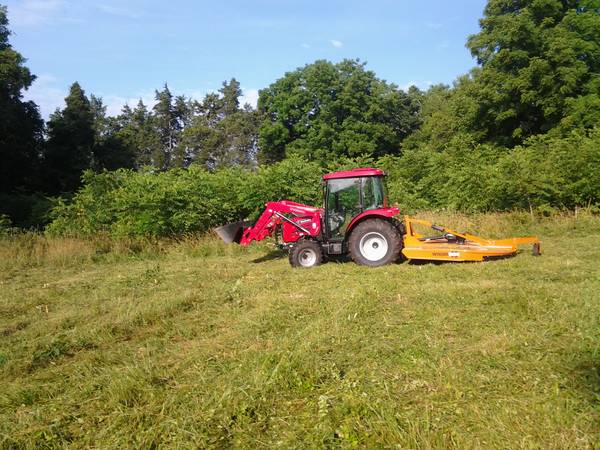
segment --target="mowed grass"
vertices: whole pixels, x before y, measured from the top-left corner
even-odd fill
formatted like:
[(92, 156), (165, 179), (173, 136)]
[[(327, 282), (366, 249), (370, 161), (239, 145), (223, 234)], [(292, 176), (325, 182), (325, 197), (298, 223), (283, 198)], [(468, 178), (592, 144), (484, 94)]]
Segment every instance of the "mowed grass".
[(111, 241), (100, 237), (86, 240), (21, 235), (0, 240), (0, 446), (4, 448), (98, 447), (241, 448), (600, 448), (600, 217), (586, 215), (533, 219), (526, 214), (463, 216), (446, 214), (423, 216), (451, 227), (493, 237), (540, 234), (544, 255), (534, 258), (527, 247), (515, 258), (473, 264), (400, 264), (372, 269), (345, 262), (332, 262), (311, 270), (291, 269), (285, 256), (264, 244), (246, 248), (224, 245), (211, 238), (189, 238), (176, 242)]

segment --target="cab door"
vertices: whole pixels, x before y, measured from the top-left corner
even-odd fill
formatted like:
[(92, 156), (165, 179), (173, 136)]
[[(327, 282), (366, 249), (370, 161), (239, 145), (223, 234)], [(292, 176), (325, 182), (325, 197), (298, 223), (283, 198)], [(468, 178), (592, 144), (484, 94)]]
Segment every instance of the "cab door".
[(362, 212), (361, 189), (361, 178), (342, 178), (338, 179), (332, 179), (327, 181), (325, 208), (325, 217), (327, 237), (332, 240), (343, 240), (348, 226), (351, 223), (352, 219)]

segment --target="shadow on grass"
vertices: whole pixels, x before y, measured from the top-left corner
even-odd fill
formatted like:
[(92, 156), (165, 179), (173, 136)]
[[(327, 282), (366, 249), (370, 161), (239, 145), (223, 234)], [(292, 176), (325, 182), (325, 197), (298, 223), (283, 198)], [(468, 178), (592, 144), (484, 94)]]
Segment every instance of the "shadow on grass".
[(277, 250), (273, 250), (266, 254), (262, 256), (251, 261), (253, 263), (260, 263), (277, 259), (280, 259), (286, 256), (286, 254), (283, 250), (275, 249)]
[(591, 359), (582, 361), (575, 369), (574, 374), (576, 377), (576, 381), (578, 388), (596, 404), (600, 407), (600, 360), (592, 358)]
[[(481, 263), (481, 261), (453, 261), (431, 260), (408, 260), (403, 257), (394, 264), (407, 264), (412, 266), (431, 265), (444, 265), (448, 264), (452, 265), (461, 264), (468, 264)], [(283, 258), (287, 256), (287, 253), (279, 249), (275, 249), (264, 255), (251, 261), (253, 263), (260, 263)], [(353, 261), (349, 255), (327, 255), (323, 263), (352, 263)], [(515, 255), (506, 255), (508, 256), (491, 257), (484, 260), (483, 262), (491, 263), (494, 261), (513, 258)]]
[(426, 265), (430, 264), (434, 265), (455, 264), (463, 264), (486, 263), (493, 263), (494, 261), (498, 261), (510, 259), (514, 258), (517, 255), (509, 255), (496, 256), (488, 257), (484, 257), (483, 261), (474, 261), (452, 260), (419, 260), (415, 259), (407, 261), (405, 258), (400, 261), (405, 264), (406, 262), (410, 265)]
[(407, 264), (411, 266), (437, 265), (448, 265), (465, 264), (470, 264), (479, 262), (477, 261), (453, 261), (431, 260), (408, 260), (404, 259), (399, 262), (402, 264)]

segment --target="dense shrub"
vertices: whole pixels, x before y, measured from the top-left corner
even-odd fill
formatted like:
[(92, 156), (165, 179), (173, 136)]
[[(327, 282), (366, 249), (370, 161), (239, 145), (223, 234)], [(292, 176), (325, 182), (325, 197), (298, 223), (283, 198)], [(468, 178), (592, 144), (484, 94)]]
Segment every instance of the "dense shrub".
[(263, 167), (254, 172), (236, 168), (228, 168), (211, 173), (197, 166), (191, 166), (188, 170), (178, 169), (161, 172), (136, 172), (124, 169), (96, 174), (87, 171), (83, 177), (83, 185), (70, 202), (61, 202), (53, 211), (54, 219), (48, 228), (48, 232), (62, 234), (92, 234), (102, 232), (117, 236), (130, 236), (141, 235), (158, 236), (179, 235), (190, 232), (202, 232), (224, 223), (257, 216), (262, 210), (266, 201), (286, 198), (315, 205), (321, 195), (320, 178), (321, 169), (316, 165), (297, 158), (291, 158), (275, 165)]
[(538, 136), (511, 150), (489, 145), (478, 145), (467, 139), (456, 139), (442, 151), (426, 148), (408, 150), (401, 156), (387, 156), (375, 161), (369, 158), (344, 159), (323, 167), (295, 156), (253, 171), (230, 167), (211, 173), (197, 166), (155, 173), (124, 170), (95, 174), (86, 171), (83, 178), (83, 186), (70, 202), (61, 202), (53, 211), (54, 219), (47, 231), (63, 234), (83, 234), (106, 233), (118, 236), (164, 236), (206, 231), (224, 223), (258, 216), (267, 201), (286, 199), (320, 206), (322, 195), (321, 175), (326, 172), (362, 166), (376, 166), (387, 170), (390, 201), (398, 203), (402, 210), (409, 213), (425, 209), (445, 209), (465, 211), (483, 211), (540, 208), (570, 208), (600, 203), (600, 128), (588, 132), (576, 131), (565, 137)]
[(0, 235), (9, 232), (10, 229), (12, 224), (10, 219), (8, 216), (4, 214), (0, 214)]
[(25, 229), (43, 229), (51, 220), (50, 212), (57, 202), (56, 198), (49, 197), (39, 193), (28, 193), (14, 192), (9, 194), (0, 194), (0, 215), (6, 215), (11, 221), (14, 226)]
[(489, 211), (538, 208), (554, 208), (563, 209), (600, 203), (600, 127), (589, 131), (577, 130), (564, 137), (555, 137), (547, 135), (530, 138), (524, 145), (509, 149), (485, 144), (479, 145), (467, 139), (453, 141), (441, 152), (426, 147), (407, 151), (400, 157), (383, 158), (377, 163), (389, 172), (388, 186), (391, 198), (396, 200), (407, 211), (442, 208), (464, 211)]

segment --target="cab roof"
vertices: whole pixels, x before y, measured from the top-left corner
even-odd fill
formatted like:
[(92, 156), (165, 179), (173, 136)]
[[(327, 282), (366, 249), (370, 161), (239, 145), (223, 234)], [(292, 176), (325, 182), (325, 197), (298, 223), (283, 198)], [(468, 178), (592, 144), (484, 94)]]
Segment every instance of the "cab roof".
[(344, 178), (363, 177), (368, 176), (384, 176), (385, 174), (382, 170), (374, 168), (357, 168), (349, 171), (340, 171), (327, 174), (323, 176), (323, 180), (335, 179)]

